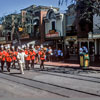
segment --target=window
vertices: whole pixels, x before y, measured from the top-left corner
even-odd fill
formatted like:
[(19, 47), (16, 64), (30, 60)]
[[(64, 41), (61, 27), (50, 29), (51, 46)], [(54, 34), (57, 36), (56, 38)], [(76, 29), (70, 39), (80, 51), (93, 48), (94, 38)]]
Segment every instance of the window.
[(52, 24), (52, 30), (55, 30), (55, 21), (53, 21)]

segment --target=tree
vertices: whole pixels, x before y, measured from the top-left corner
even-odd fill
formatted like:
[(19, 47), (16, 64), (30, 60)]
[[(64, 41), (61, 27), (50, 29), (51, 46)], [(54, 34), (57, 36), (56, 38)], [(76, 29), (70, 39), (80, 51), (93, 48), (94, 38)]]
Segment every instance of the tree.
[(0, 17), (0, 23), (1, 25), (4, 19), (4, 17)]
[[(83, 33), (81, 35), (85, 33), (86, 34), (90, 31), (92, 31), (93, 27), (93, 15), (96, 14), (98, 16), (100, 16), (100, 0), (71, 0), (71, 2), (75, 3), (76, 7), (76, 14), (77, 12), (76, 19), (76, 23), (77, 21), (76, 25), (78, 28), (77, 29), (78, 33)], [(59, 5), (62, 5), (65, 1), (67, 4), (68, 0), (59, 0)]]

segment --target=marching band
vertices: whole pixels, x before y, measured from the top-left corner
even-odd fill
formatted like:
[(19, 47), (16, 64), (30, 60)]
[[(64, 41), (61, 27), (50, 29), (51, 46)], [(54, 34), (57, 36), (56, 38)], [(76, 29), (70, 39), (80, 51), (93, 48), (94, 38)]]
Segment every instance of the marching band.
[(16, 63), (17, 61), (20, 71), (21, 74), (24, 74), (24, 70), (22, 69), (26, 68), (26, 70), (30, 70), (31, 68), (34, 69), (34, 64), (36, 61), (36, 63), (41, 60), (40, 68), (43, 69), (44, 69), (44, 62), (46, 57), (44, 56), (46, 56), (45, 53), (46, 53), (44, 49), (45, 48), (38, 49), (38, 50), (32, 46), (31, 49), (28, 45), (26, 46), (27, 45), (22, 45), (22, 47), (19, 47), (19, 45), (16, 49), (14, 46), (6, 45), (7, 46), (1, 45), (0, 52), (0, 56), (1, 68), (1, 72), (5, 71), (4, 70), (4, 65), (6, 64), (7, 71), (10, 72), (10, 68), (13, 67), (11, 68), (16, 68)]

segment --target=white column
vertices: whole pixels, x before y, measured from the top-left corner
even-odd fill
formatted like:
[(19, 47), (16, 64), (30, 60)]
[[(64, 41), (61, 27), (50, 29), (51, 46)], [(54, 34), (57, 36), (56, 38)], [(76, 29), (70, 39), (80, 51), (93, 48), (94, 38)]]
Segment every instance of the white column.
[(97, 53), (97, 40), (95, 38), (95, 56)]
[(100, 53), (100, 39), (99, 41), (99, 55)]
[(88, 42), (88, 51), (89, 49), (89, 40)]

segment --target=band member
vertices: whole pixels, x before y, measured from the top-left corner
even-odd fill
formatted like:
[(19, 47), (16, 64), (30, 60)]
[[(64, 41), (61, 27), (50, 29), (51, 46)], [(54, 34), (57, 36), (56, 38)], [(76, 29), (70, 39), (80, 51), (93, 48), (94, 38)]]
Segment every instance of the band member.
[(16, 68), (15, 62), (16, 64), (17, 56), (18, 52), (14, 50), (16, 49), (14, 48), (16, 47), (12, 46), (12, 53), (13, 51), (12, 60), (13, 60), (12, 64), (13, 62), (12, 67), (15, 68)]
[(30, 64), (31, 56), (29, 48), (28, 47), (25, 51), (25, 54), (28, 56), (25, 58), (25, 62), (26, 68), (28, 71), (30, 69), (29, 64)]
[(43, 69), (44, 69), (44, 65), (45, 57), (45, 53), (42, 49), (41, 51), (40, 57), (41, 61), (40, 68)]
[(31, 53), (31, 68), (34, 68), (34, 64), (35, 56), (36, 54), (34, 50), (31, 50), (30, 55)]
[(19, 48), (18, 51), (17, 59), (18, 59), (20, 70), (21, 74), (24, 74), (24, 70), (23, 69), (25, 66), (25, 57), (27, 57), (27, 56), (24, 51), (23, 49)]
[(6, 55), (6, 60), (7, 68), (8, 72), (10, 72), (10, 68), (12, 60), (12, 53), (9, 47), (8, 48)]
[(3, 73), (4, 66), (6, 59), (6, 51), (4, 50), (4, 46), (2, 44), (1, 49), (1, 70)]

